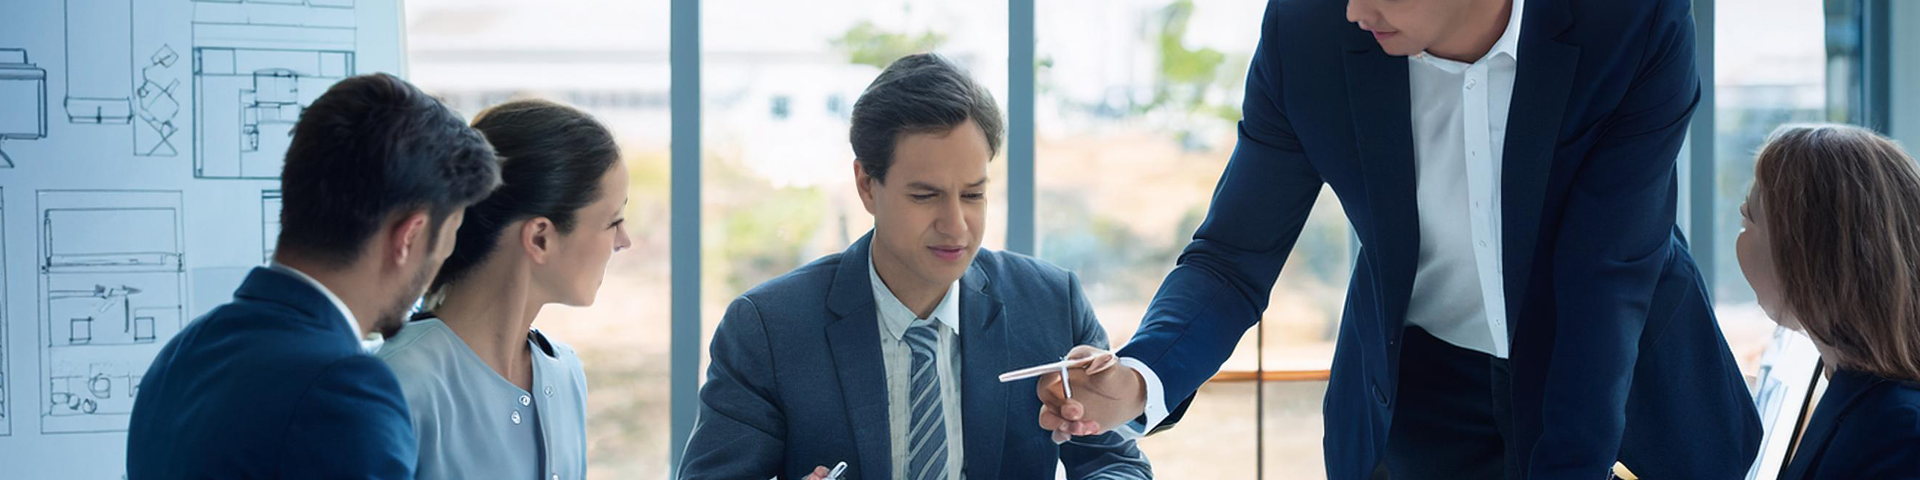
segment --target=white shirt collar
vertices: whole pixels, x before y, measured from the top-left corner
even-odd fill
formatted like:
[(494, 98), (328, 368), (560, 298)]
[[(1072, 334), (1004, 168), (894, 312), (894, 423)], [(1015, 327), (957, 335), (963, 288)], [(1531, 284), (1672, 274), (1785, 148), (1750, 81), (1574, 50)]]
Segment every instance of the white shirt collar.
[[(349, 330), (354, 336), (359, 337), (360, 328), (356, 318), (350, 308), (325, 285), (301, 271), (277, 262), (270, 261), (267, 265), (269, 269), (291, 276), (305, 283), (321, 292), (339, 312), (344, 319)], [(384, 342), (383, 334), (379, 332), (370, 332), (363, 338), (358, 338), (364, 350), (370, 353), (377, 351)]]
[[(1522, 28), (1522, 20), (1525, 0), (1512, 0), (1511, 10), (1507, 26), (1494, 45), (1479, 61), (1483, 61), (1502, 54), (1517, 61), (1518, 43)], [(1422, 51), (1414, 57), (1452, 73), (1457, 73), (1466, 68), (1468, 64), (1439, 57)]]
[[(894, 295), (879, 276), (873, 264), (870, 251), (868, 269), (879, 318), (886, 331), (896, 340), (903, 338), (906, 331), (914, 321), (918, 320), (917, 315)], [(936, 306), (931, 315), (932, 319), (944, 325), (958, 337), (960, 331), (958, 320), (958, 293), (961, 287), (960, 283), (957, 279), (949, 287), (940, 303)]]

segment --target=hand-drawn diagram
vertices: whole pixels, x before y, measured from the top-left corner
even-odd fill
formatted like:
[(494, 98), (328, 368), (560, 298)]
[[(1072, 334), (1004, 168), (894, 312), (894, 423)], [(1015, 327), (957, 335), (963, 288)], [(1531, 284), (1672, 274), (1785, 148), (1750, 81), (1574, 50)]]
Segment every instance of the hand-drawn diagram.
[(39, 192), (40, 266), (42, 376), (46, 388), (42, 412), (41, 433), (124, 432), (141, 376), (163, 344), (181, 329), (184, 312), (184, 279), (181, 193), (176, 191), (44, 191)]
[(141, 85), (135, 90), (139, 100), (138, 116), (140, 121), (135, 127), (135, 154), (141, 156), (175, 156), (177, 152), (172, 139), (179, 129), (175, 121), (180, 114), (181, 106), (178, 98), (180, 82), (174, 67), (179, 63), (180, 55), (168, 45), (163, 44), (150, 55), (147, 64), (141, 68)]
[(278, 190), (264, 190), (262, 194), (262, 230), (263, 262), (272, 262), (281, 228), (282, 192)]
[(302, 110), (334, 83), (355, 73), (356, 27), (352, 0), (194, 0), (194, 47), (193, 51), (195, 176), (201, 178), (278, 179), (293, 126)]
[[(0, 295), (0, 436), (11, 436), (11, 405), (9, 398), (11, 384), (9, 383), (10, 359), (7, 338), (8, 324), (6, 314), (6, 303), (4, 295)], [(5, 277), (4, 258), (0, 258), (0, 291), (5, 291)], [(0, 251), (4, 250), (4, 235), (0, 235)], [(4, 220), (0, 217), (0, 224), (4, 224)]]
[(47, 135), (46, 71), (29, 62), (26, 50), (17, 48), (0, 48), (0, 168), (10, 168), (14, 166), (13, 160), (4, 151), (4, 143), (8, 140), (37, 140)]
[(64, 104), (69, 122), (79, 124), (128, 124), (133, 117), (132, 0), (66, 0), (65, 6), (67, 89)]

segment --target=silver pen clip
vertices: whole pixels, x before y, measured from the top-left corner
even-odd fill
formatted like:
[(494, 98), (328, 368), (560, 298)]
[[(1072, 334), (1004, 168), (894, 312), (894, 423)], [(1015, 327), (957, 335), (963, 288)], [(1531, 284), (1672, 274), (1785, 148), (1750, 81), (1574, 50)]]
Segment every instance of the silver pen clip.
[[(1067, 398), (1072, 398), (1072, 392), (1068, 379), (1069, 377), (1067, 365), (1063, 364), (1060, 367), (1061, 380), (1064, 391)], [(1066, 360), (1066, 357), (1062, 357), (1062, 360)]]

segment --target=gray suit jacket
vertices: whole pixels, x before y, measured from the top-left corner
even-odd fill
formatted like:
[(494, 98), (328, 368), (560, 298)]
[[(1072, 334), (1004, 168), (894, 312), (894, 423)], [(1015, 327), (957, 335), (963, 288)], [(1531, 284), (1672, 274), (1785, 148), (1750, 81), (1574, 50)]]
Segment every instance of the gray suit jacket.
[[(885, 479), (891, 471), (888, 407), (876, 309), (868, 272), (870, 234), (840, 254), (827, 256), (748, 291), (731, 303), (712, 341), (708, 380), (700, 392), (702, 408), (678, 470), (680, 479), (803, 478), (816, 466), (847, 462), (846, 479)], [(1072, 273), (1023, 255), (981, 249), (960, 283), (963, 429), (966, 477), (974, 479), (1052, 479), (1058, 462), (1065, 464), (1069, 478), (1151, 478), (1150, 464), (1134, 443), (1111, 433), (1055, 445), (1036, 421), (1040, 407), (1033, 380), (1001, 384), (997, 374), (1016, 368), (1053, 361), (1077, 344), (1107, 345), (1106, 335)]]

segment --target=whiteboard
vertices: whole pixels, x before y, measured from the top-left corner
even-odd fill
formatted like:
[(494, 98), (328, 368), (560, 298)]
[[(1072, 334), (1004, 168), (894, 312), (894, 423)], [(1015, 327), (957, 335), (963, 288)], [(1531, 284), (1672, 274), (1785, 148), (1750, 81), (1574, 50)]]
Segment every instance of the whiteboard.
[(278, 229), (278, 176), (291, 129), (301, 110), (340, 78), (371, 72), (403, 73), (400, 0), (0, 0), (0, 365), (0, 467), (7, 478), (123, 479), (127, 422), (138, 383), (157, 351), (190, 320), (226, 301), (247, 271), (270, 258)]
[[(1788, 450), (1795, 440), (1792, 435), (1802, 423), (1810, 409), (1808, 398), (1817, 398), (1826, 385), (1816, 375), (1820, 366), (1821, 355), (1810, 338), (1804, 334), (1782, 327), (1778, 327), (1770, 344), (1764, 353), (1754, 392), (1756, 407), (1762, 421), (1763, 433), (1760, 452), (1749, 471), (1748, 480), (1773, 480), (1787, 466)], [(1816, 390), (1811, 396), (1808, 390)]]

